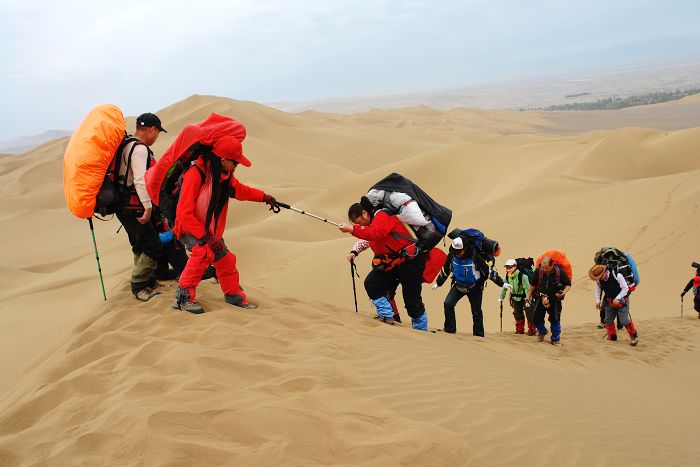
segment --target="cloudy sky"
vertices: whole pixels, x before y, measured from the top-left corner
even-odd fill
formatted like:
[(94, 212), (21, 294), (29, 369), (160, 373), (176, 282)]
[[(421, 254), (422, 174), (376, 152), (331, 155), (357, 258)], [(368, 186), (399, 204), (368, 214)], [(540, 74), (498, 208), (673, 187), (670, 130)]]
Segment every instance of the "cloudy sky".
[(0, 139), (41, 132), (48, 129), (72, 129), (92, 106), (108, 101), (119, 105), (128, 115), (154, 111), (195, 93), (267, 102), (420, 92), (580, 73), (700, 55), (700, 2), (696, 0), (558, 0), (295, 0), (235, 0), (63, 1), (0, 0)]

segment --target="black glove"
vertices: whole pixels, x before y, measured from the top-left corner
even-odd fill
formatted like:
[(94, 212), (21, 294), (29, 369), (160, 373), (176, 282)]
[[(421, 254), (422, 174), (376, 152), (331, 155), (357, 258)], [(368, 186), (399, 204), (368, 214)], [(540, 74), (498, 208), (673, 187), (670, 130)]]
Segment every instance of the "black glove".
[(270, 206), (269, 210), (273, 211), (275, 213), (279, 213), (281, 209), (276, 200), (274, 197), (268, 194), (264, 194), (263, 198), (263, 202)]

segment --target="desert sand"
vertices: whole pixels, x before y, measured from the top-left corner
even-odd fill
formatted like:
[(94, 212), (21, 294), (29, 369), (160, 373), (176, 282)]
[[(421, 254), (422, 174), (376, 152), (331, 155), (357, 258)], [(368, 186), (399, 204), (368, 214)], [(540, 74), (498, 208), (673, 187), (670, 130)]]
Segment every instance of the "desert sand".
[[(700, 325), (688, 294), (681, 319), (679, 293), (693, 273), (689, 262), (700, 260), (696, 237), (700, 226), (700, 127), (668, 131), (669, 104), (639, 108), (645, 128), (628, 126), (624, 110), (605, 113), (605, 129), (590, 131), (590, 119), (558, 118), (549, 113), (415, 108), (346, 115), (311, 112), (289, 114), (253, 103), (206, 96), (194, 96), (157, 112), (168, 130), (153, 148), (158, 157), (183, 126), (217, 112), (242, 120), (249, 132), (243, 148), (254, 165), (236, 172), (239, 179), (296, 206), (341, 222), (349, 205), (385, 174), (396, 171), (408, 177), (454, 211), (452, 227), (477, 227), (503, 244), (499, 264), (511, 256), (537, 256), (547, 249), (565, 250), (574, 265), (573, 287), (564, 304), (562, 346), (557, 348), (527, 336), (515, 336), (512, 314), (504, 309), (503, 334), (499, 334), (498, 288), (490, 283), (484, 294), (486, 338), (471, 337), (471, 320), (466, 299), (457, 306), (458, 335), (418, 332), (406, 325), (390, 327), (372, 320), (373, 311), (358, 281), (359, 313), (355, 313), (346, 254), (355, 241), (331, 226), (289, 211), (271, 214), (264, 205), (232, 201), (225, 240), (237, 255), (242, 284), (259, 310), (243, 311), (224, 304), (217, 283), (203, 282), (197, 294), (208, 313), (196, 316), (170, 309), (175, 283), (166, 282), (161, 295), (143, 305), (129, 293), (130, 247), (116, 220), (95, 223), (108, 300), (103, 303), (88, 224), (71, 216), (62, 199), (62, 160), (67, 138), (46, 143), (28, 153), (0, 158), (0, 241), (3, 247), (0, 343), (0, 465), (209, 465), (346, 464), (359, 465), (698, 465), (700, 454), (697, 441)], [(631, 348), (624, 330), (617, 343), (602, 341), (587, 272), (596, 249), (609, 244), (630, 252), (638, 262), (642, 280), (630, 307), (640, 335), (640, 346)], [(430, 328), (440, 328), (446, 286), (434, 292), (423, 286)], [(369, 271), (369, 253), (357, 259), (361, 276)]]

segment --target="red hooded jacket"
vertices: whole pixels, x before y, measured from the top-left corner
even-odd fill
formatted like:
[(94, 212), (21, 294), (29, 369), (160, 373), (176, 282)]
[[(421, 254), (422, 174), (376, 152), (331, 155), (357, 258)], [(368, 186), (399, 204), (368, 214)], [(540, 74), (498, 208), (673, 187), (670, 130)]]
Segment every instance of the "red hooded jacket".
[[(211, 185), (211, 174), (208, 168), (200, 157), (195, 164), (206, 175), (203, 183), (201, 173), (196, 168), (192, 168), (186, 172), (183, 178), (182, 186), (177, 208), (175, 224), (173, 230), (175, 235), (179, 237), (183, 234), (188, 233), (202, 240), (207, 232), (205, 227), (206, 213), (211, 196), (210, 190), (207, 194), (207, 190)], [(229, 183), (233, 187), (236, 199), (242, 201), (253, 201), (262, 202), (264, 194), (261, 190), (240, 183), (233, 174), (228, 175)], [(224, 233), (227, 216), (228, 204), (228, 199), (216, 220), (212, 219), (210, 228), (216, 230), (208, 233), (216, 240), (221, 239)]]
[(408, 246), (413, 245), (413, 241), (402, 238), (395, 238), (391, 234), (392, 232), (402, 236), (412, 238), (405, 225), (395, 216), (390, 216), (385, 212), (380, 210), (374, 216), (369, 226), (354, 225), (353, 234), (357, 238), (369, 241), (371, 249), (377, 254), (389, 254), (397, 252)]

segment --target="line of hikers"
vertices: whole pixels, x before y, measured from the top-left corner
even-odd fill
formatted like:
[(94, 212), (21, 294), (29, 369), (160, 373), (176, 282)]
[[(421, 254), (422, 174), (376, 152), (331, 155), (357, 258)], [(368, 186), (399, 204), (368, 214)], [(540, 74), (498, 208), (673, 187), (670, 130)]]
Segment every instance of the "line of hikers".
[[(411, 181), (397, 174), (391, 174), (372, 187), (366, 195), (348, 208), (348, 224), (337, 224), (339, 230), (358, 238), (347, 258), (351, 263), (365, 250), (373, 250), (372, 268), (364, 280), (364, 287), (376, 310), (376, 317), (389, 325), (401, 320), (394, 297), (400, 284), (405, 307), (414, 329), (428, 331), (428, 318), (422, 298), (422, 283), (430, 283), (435, 291), (451, 278), (450, 288), (444, 301), (444, 333), (456, 333), (456, 305), (466, 295), (470, 304), (474, 336), (484, 336), (482, 301), (487, 280), (501, 287), (498, 303), (501, 307), (508, 296), (515, 320), (515, 334), (536, 335), (541, 343), (549, 333), (552, 345), (560, 344), (563, 302), (571, 286), (572, 267), (563, 253), (553, 250), (546, 252), (535, 261), (531, 258), (512, 258), (505, 262), (506, 278), (501, 278), (495, 268), (495, 257), (500, 254), (500, 245), (475, 229), (455, 229), (447, 234), (452, 212), (437, 203)], [(125, 138), (117, 154), (116, 179), (126, 187), (128, 195), (116, 214), (128, 235), (134, 257), (130, 288), (138, 300), (147, 301), (159, 293), (157, 280), (179, 279), (173, 308), (197, 314), (205, 312), (196, 299), (196, 289), (202, 279), (217, 277), (226, 303), (245, 309), (254, 309), (240, 285), (235, 255), (229, 250), (223, 238), (230, 199), (265, 203), (276, 213), (281, 206), (272, 195), (243, 184), (234, 175), (239, 164), (250, 168), (251, 162), (243, 153), (241, 142), (245, 137), (245, 129), (239, 122), (214, 114), (200, 124), (187, 126), (157, 164), (150, 149), (164, 129), (158, 116), (147, 112), (137, 118), (134, 136)], [(629, 332), (631, 345), (637, 345), (639, 339), (629, 313), (629, 297), (640, 281), (632, 256), (613, 248), (605, 248), (596, 253), (588, 278), (595, 282), (594, 297), (607, 340), (617, 340), (616, 330), (624, 327)], [(694, 288), (696, 310), (700, 313), (700, 268), (698, 264), (697, 276), (688, 283), (681, 296)], [(436, 246), (446, 235), (452, 241), (447, 255)], [(157, 179), (159, 173), (168, 173), (165, 181)], [(545, 316), (550, 324), (549, 331), (545, 325)]]

